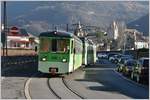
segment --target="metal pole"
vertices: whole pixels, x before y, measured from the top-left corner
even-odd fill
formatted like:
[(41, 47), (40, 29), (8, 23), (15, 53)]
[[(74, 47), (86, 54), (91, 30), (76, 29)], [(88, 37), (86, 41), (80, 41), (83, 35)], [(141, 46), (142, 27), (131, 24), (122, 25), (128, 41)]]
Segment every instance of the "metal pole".
[(4, 20), (3, 18), (4, 22), (4, 29), (5, 39), (5, 43), (6, 53), (6, 57), (8, 53), (7, 52), (7, 20), (6, 7), (6, 1), (4, 1)]
[(136, 50), (136, 32), (134, 30), (134, 50)]
[(66, 24), (66, 29), (67, 33), (69, 30), (69, 26), (70, 25)]
[(124, 49), (123, 54), (125, 54), (126, 46), (126, 32), (124, 35)]

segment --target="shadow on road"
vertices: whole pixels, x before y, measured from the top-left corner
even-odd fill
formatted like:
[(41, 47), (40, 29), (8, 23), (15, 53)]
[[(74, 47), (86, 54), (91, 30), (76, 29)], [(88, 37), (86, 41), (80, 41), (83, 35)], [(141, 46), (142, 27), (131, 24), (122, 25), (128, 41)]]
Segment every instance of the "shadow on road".
[[(4, 77), (31, 77), (33, 74), (38, 72), (37, 68), (38, 70), (38, 62), (27, 62), (29, 63), (19, 64), (12, 64), (10, 65), (2, 66), (1, 71), (1, 76)], [(37, 76), (33, 76), (35, 77), (39, 77), (38, 74)]]
[(4, 66), (0, 69), (2, 69), (1, 74), (2, 77), (39, 77), (44, 78), (59, 77), (64, 77), (61, 75), (52, 75), (38, 72), (38, 62), (28, 62), (30, 63), (20, 64), (14, 64), (8, 65), (4, 67)]
[[(107, 68), (104, 70), (97, 70), (93, 72), (93, 70), (89, 71), (91, 70), (86, 71), (84, 77), (85, 75), (84, 79), (76, 79), (76, 81), (83, 82), (91, 82), (89, 83), (93, 82), (93, 85), (91, 86), (87, 86), (87, 89), (89, 89), (93, 91), (101, 91), (113, 93), (117, 93), (118, 95), (121, 94), (132, 98), (139, 99), (148, 99), (149, 97), (149, 88), (147, 87), (141, 87), (126, 80), (125, 80), (114, 72), (114, 70), (107, 70)], [(94, 83), (95, 82), (100, 84), (99, 86), (95, 86)], [(117, 100), (117, 97), (116, 98)]]

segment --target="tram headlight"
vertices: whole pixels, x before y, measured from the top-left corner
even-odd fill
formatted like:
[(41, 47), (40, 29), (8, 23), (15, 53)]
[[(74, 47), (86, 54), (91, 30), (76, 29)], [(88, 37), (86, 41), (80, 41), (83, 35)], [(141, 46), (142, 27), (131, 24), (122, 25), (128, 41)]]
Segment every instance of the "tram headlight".
[(62, 62), (66, 62), (68, 60), (64, 59), (63, 58)]
[(46, 58), (42, 58), (42, 61), (46, 61)]

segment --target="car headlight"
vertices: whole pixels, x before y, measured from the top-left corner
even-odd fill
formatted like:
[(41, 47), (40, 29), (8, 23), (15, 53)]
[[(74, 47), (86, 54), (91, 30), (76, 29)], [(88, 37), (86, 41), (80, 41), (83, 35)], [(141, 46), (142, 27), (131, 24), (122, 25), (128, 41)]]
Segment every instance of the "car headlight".
[(135, 67), (136, 70), (138, 70), (138, 67)]
[(63, 58), (62, 62), (66, 62), (68, 60), (64, 59)]

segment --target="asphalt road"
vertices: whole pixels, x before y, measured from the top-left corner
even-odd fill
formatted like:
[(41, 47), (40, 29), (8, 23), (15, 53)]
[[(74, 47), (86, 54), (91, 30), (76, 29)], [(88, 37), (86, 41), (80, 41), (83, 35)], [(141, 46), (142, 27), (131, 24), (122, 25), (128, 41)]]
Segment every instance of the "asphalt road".
[(24, 87), (26, 80), (30, 77), (35, 73), (37, 72), (37, 63), (33, 62), (27, 62), (29, 63), (21, 64), (10, 64), (6, 66), (2, 66), (1, 71), (1, 98), (4, 99), (25, 99), (24, 91)]
[[(94, 91), (92, 92), (95, 93), (100, 94), (97, 96), (96, 94), (95, 97), (94, 97), (91, 95), (90, 94), (88, 98), (93, 98), (106, 99), (104, 98), (111, 99), (111, 98), (116, 99), (134, 98), (137, 99), (145, 99), (149, 98), (149, 88), (150, 87), (146, 86), (139, 85), (134, 82), (130, 81), (122, 76), (116, 72), (115, 71), (116, 66), (108, 61), (109, 60), (101, 59), (96, 65), (92, 65), (88, 67), (81, 69), (84, 71), (77, 71), (71, 75), (69, 77), (81, 83), (82, 84), (84, 84), (85, 88), (90, 91)], [(82, 75), (80, 74), (78, 73), (82, 73)], [(78, 91), (80, 91), (79, 89)], [(86, 95), (85, 93), (84, 95)], [(91, 96), (93, 97), (90, 97)]]
[[(148, 87), (139, 85), (133, 82), (129, 81), (125, 79), (117, 73), (115, 71), (116, 66), (108, 61), (106, 60), (100, 60), (97, 64), (82, 68), (77, 70), (71, 74), (66, 76), (65, 78), (67, 82), (68, 85), (75, 91), (82, 96), (88, 99), (139, 99), (148, 99), (149, 95), (149, 92)], [(38, 66), (37, 65), (28, 63), (29, 64), (23, 66), (21, 65), (18, 67), (17, 65), (15, 70), (13, 70), (14, 68), (11, 70), (5, 71), (2, 76), (6, 78), (2, 80), (2, 98), (5, 99), (11, 98), (12, 99), (23, 99), (25, 98), (24, 93), (24, 86), (27, 79), (34, 73), (36, 73), (36, 70), (34, 66)], [(56, 99), (50, 91), (47, 85), (47, 77), (43, 76), (34, 76), (36, 77), (32, 77), (32, 79), (29, 85), (29, 89), (31, 97), (37, 99)], [(59, 94), (61, 93), (62, 98), (63, 96), (62, 90), (66, 90), (65, 89), (61, 89), (59, 83), (59, 81), (55, 82), (54, 83), (55, 87), (55, 91), (59, 92)], [(65, 93), (69, 93), (68, 90), (67, 89)], [(31, 70), (32, 66), (34, 68)], [(64, 94), (64, 98), (66, 98), (65, 96)], [(56, 87), (60, 87), (60, 88), (58, 88)]]

